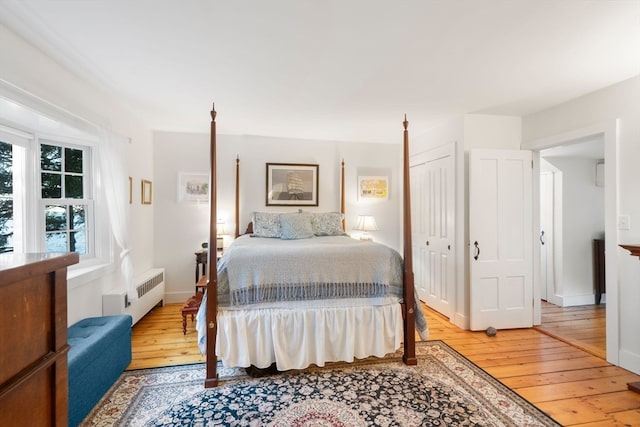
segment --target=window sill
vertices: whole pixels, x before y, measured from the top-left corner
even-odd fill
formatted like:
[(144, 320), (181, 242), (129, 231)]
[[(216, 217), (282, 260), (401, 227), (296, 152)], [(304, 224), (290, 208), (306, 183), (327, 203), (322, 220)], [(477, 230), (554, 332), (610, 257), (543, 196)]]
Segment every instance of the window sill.
[(67, 276), (68, 290), (72, 290), (84, 286), (89, 283), (97, 280), (113, 270), (112, 264), (102, 263), (97, 263), (93, 264), (79, 265), (69, 268)]

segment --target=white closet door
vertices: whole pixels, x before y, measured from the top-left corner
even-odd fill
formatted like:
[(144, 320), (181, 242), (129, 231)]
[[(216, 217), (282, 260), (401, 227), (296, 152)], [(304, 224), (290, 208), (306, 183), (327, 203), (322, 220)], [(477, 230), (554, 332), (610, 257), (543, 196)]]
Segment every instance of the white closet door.
[(455, 144), (448, 145), (419, 154), (411, 158), (412, 220), (412, 236), (414, 260), (415, 284), (420, 299), (433, 309), (448, 317), (453, 315), (453, 298), (455, 290), (454, 240), (455, 226), (455, 179), (454, 162)]

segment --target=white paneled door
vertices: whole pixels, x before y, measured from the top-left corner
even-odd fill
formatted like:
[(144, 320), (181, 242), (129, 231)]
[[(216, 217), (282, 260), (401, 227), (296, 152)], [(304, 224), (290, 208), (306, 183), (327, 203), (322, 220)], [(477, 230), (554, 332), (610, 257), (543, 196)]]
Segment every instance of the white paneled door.
[(528, 327), (533, 326), (532, 241), (532, 156), (530, 151), (494, 150), (471, 150), (469, 154), (469, 209), (470, 263), (470, 330), (483, 330), (489, 327), (500, 329)]
[(455, 187), (454, 182), (455, 176), (454, 165), (455, 143), (447, 145), (412, 156), (411, 161), (412, 234), (415, 279), (415, 285), (420, 299), (433, 309), (448, 317), (453, 315), (453, 299), (455, 287), (454, 243), (455, 223)]

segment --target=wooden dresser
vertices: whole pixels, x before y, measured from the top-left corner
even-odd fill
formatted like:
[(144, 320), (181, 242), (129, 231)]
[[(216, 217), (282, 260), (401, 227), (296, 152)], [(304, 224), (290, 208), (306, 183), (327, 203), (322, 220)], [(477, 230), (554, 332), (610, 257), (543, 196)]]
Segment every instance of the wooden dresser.
[(0, 254), (0, 417), (2, 426), (68, 426), (68, 385), (67, 354), (69, 347), (67, 343), (67, 267), (80, 261), (77, 253), (59, 254)]

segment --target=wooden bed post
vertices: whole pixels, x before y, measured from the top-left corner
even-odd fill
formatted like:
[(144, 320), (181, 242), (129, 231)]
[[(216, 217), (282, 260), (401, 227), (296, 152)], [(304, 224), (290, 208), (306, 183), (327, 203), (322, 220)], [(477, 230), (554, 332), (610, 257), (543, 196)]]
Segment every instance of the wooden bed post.
[(344, 170), (345, 164), (344, 159), (342, 159), (341, 164), (341, 205), (342, 223), (342, 227), (344, 232), (346, 232), (346, 228), (345, 205), (345, 168)]
[(212, 248), (217, 248), (217, 232), (216, 228), (217, 218), (217, 202), (216, 151), (216, 125), (215, 121), (216, 115), (215, 106), (213, 103), (211, 114), (210, 155), (210, 191), (209, 198), (210, 202), (209, 249), (208, 275), (206, 317), (207, 326), (206, 341), (206, 377), (204, 387), (207, 388), (216, 387), (218, 383), (216, 346), (217, 326), (217, 264), (216, 260), (217, 256), (217, 251)]
[(240, 234), (239, 203), (239, 154), (236, 157), (236, 164), (235, 187), (235, 238), (238, 238)]
[(405, 114), (403, 123), (404, 129), (403, 152), (403, 207), (404, 215), (403, 224), (404, 258), (403, 285), (405, 307), (404, 330), (404, 349), (403, 360), (406, 365), (417, 365), (417, 360), (415, 354), (415, 317), (414, 308), (415, 304), (414, 287), (414, 275), (412, 265), (412, 247), (411, 224), (410, 178), (409, 155), (408, 122)]

